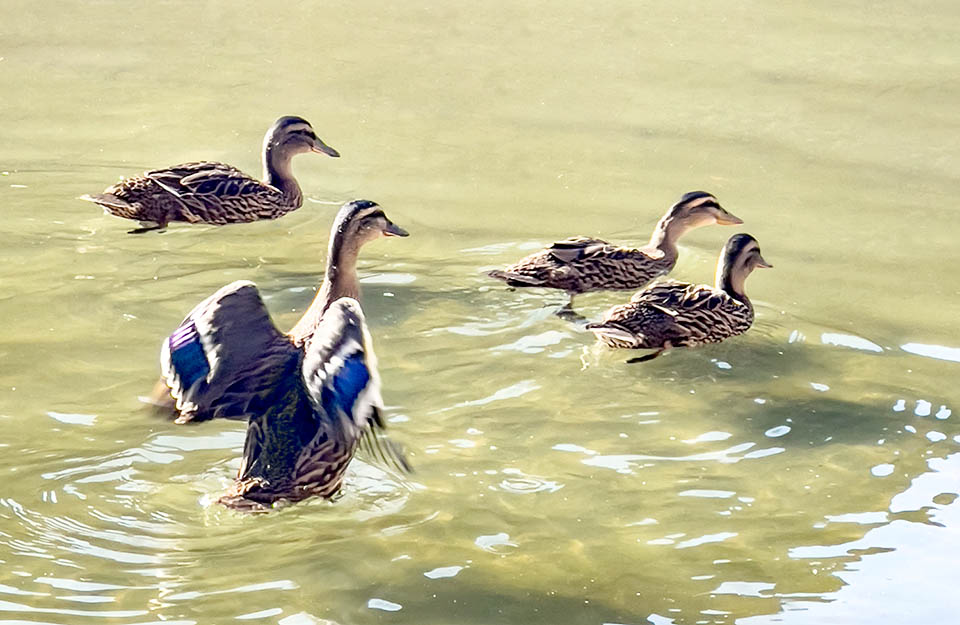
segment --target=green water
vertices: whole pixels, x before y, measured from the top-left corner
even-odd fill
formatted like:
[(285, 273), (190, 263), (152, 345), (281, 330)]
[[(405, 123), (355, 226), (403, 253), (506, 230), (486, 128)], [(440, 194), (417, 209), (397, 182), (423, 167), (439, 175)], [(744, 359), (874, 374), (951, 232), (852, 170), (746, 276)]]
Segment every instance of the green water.
[[(4, 0), (0, 38), (0, 530), (0, 623), (575, 624), (955, 622), (960, 554), (960, 424), (956, 189), (960, 170), (960, 14), (955, 3), (593, 3), (287, 3), (42, 3)], [(194, 304), (233, 279), (255, 280), (282, 328), (291, 327), (314, 294), (336, 203), (357, 197), (375, 199), (412, 237), (369, 245), (361, 259), (365, 308), (377, 348), (393, 437), (408, 446), (417, 471), (408, 478), (354, 461), (342, 500), (306, 502), (268, 515), (241, 515), (212, 504), (236, 473), (243, 442), (242, 423), (175, 426), (144, 412), (138, 399), (157, 379), (159, 344)], [(484, 274), (562, 236), (585, 234), (636, 245), (679, 194), (702, 187), (742, 219), (776, 269), (755, 273), (746, 284), (758, 318), (746, 336), (635, 366), (552, 314), (564, 298), (551, 292), (507, 290)], [(278, 221), (221, 228), (174, 226), (163, 234), (126, 235), (132, 225), (75, 199), (145, 169), (196, 159), (222, 160), (256, 173), (262, 132), (280, 114), (304, 115), (343, 157), (298, 156), (294, 167), (308, 200), (304, 208)], [(685, 236), (674, 278), (710, 282), (716, 255), (733, 228), (711, 227)], [(627, 295), (602, 292), (578, 297), (579, 311), (593, 319)]]

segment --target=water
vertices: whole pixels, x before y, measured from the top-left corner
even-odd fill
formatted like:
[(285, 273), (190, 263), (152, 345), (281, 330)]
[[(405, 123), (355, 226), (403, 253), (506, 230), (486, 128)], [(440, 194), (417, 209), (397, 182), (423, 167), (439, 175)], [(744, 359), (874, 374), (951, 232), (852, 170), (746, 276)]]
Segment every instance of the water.
[[(0, 203), (4, 216), (0, 264), (0, 447), (0, 623), (569, 623), (573, 624), (953, 622), (957, 607), (959, 428), (955, 190), (960, 163), (957, 120), (960, 15), (953, 4), (688, 4), (679, 7), (623, 2), (598, 4), (295, 3), (280, 9), (231, 3), (30, 3), (7, 0), (0, 56)], [(237, 470), (243, 439), (241, 423), (174, 426), (144, 412), (138, 400), (156, 380), (158, 344), (196, 302), (235, 278), (257, 281), (280, 327), (291, 327), (314, 294), (335, 203), (356, 197), (375, 199), (412, 237), (370, 245), (363, 256), (364, 304), (379, 354), (392, 435), (410, 448), (417, 472), (404, 478), (358, 459), (339, 502), (310, 501), (263, 516), (242, 515), (211, 504)], [(553, 293), (507, 290), (483, 275), (561, 236), (581, 233), (637, 244), (682, 191), (707, 188), (745, 222), (776, 269), (753, 274), (746, 286), (759, 311), (754, 328), (743, 338), (634, 366), (551, 314), (563, 298)], [(344, 158), (298, 157), (294, 166), (309, 202), (283, 220), (220, 229), (175, 227), (160, 235), (127, 236), (130, 224), (74, 199), (138, 171), (198, 158), (219, 159), (257, 172), (261, 133), (281, 114), (303, 114)], [(705, 228), (685, 237), (675, 277), (707, 282), (729, 228)], [(592, 319), (626, 296), (605, 292), (578, 298), (578, 309)]]

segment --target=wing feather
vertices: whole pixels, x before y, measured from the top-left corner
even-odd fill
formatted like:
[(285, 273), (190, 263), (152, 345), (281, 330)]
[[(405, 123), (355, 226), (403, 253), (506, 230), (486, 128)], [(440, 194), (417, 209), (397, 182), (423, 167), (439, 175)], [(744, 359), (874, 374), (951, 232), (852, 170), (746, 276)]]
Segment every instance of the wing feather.
[(264, 392), (269, 379), (263, 372), (282, 367), (289, 359), (298, 357), (295, 347), (274, 325), (255, 285), (247, 281), (237, 281), (222, 288), (193, 309), (177, 329), (164, 341), (161, 351), (161, 371), (174, 399), (182, 422), (217, 417), (246, 418), (250, 402)]
[[(409, 465), (400, 446), (387, 438), (383, 433), (385, 423), (382, 418), (383, 402), (380, 391), (380, 382), (371, 341), (359, 303), (351, 298), (341, 298), (333, 303), (325, 313), (314, 335), (304, 347), (305, 352), (302, 369), (305, 388), (317, 415), (341, 426), (349, 441), (358, 444), (376, 459), (403, 471), (409, 471)], [(308, 448), (305, 455), (312, 453)]]
[(614, 249), (614, 246), (610, 246), (606, 241), (582, 236), (577, 236), (553, 243), (547, 250), (550, 256), (561, 262), (569, 263), (601, 254), (608, 249)]
[(282, 195), (279, 189), (262, 183), (234, 167), (223, 163), (213, 162), (199, 162), (180, 165), (165, 169), (146, 172), (145, 176), (179, 201), (182, 211), (189, 222), (202, 220), (195, 213), (218, 209), (226, 202), (243, 199), (254, 194)]

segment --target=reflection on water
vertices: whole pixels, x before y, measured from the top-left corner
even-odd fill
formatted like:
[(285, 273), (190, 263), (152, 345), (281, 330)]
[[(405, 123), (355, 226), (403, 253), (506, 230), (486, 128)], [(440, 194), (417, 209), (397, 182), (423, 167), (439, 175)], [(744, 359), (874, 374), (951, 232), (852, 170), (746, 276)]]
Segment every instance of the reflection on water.
[(917, 343), (908, 343), (901, 346), (901, 349), (909, 353), (936, 359), (960, 362), (960, 348), (937, 345), (928, 345)]
[[(956, 530), (960, 525), (957, 485), (960, 477), (960, 454), (955, 453), (928, 461), (929, 471), (914, 478), (910, 486), (891, 500), (889, 510), (827, 519), (832, 523), (852, 522), (875, 526), (862, 537), (850, 542), (835, 545), (799, 547), (791, 550), (790, 557), (820, 561), (833, 558), (847, 560), (849, 564), (833, 574), (845, 584), (836, 591), (820, 597), (788, 598), (781, 613), (775, 617), (758, 617), (742, 619), (743, 624), (837, 622), (854, 624), (875, 622), (875, 612), (881, 602), (884, 615), (892, 622), (944, 622), (944, 614), (954, 612), (960, 605), (953, 588), (953, 579), (956, 572), (955, 551), (960, 544)], [(913, 511), (924, 512), (923, 521), (893, 518)]]
[[(0, 477), (0, 621), (15, 623), (201, 623), (234, 621), (299, 625), (405, 622), (619, 624), (950, 622), (958, 608), (950, 584), (959, 571), (957, 369), (954, 195), (960, 158), (954, 124), (959, 54), (952, 6), (769, 5), (510, 4), (295, 4), (289, 10), (208, 2), (168, 27), (174, 5), (137, 5), (135, 14), (111, 1), (61, 8), (12, 0), (5, 13), (0, 193), (5, 227), (0, 239)], [(376, 342), (391, 433), (409, 449), (416, 473), (401, 477), (359, 457), (338, 501), (308, 501), (254, 517), (212, 504), (236, 474), (245, 434), (241, 423), (177, 426), (150, 415), (137, 400), (156, 380), (158, 344), (196, 303), (233, 279), (254, 279), (282, 328), (291, 326), (314, 296), (336, 205), (355, 196), (376, 199), (412, 233), (409, 240), (370, 244), (360, 262), (364, 308)], [(758, 318), (749, 333), (722, 344), (674, 352), (638, 366), (554, 314), (564, 294), (505, 288), (484, 274), (560, 238), (580, 234), (641, 245), (665, 203), (694, 187), (715, 192), (777, 259), (777, 270), (750, 280)], [(287, 112), (306, 115), (344, 155), (314, 168), (294, 165), (308, 202), (283, 220), (220, 228), (177, 226), (161, 234), (126, 236), (127, 224), (73, 199), (139, 170), (207, 157), (256, 171), (262, 127)], [(707, 283), (724, 235), (705, 228), (684, 237), (676, 278)], [(577, 310), (592, 321), (627, 293), (578, 295)]]

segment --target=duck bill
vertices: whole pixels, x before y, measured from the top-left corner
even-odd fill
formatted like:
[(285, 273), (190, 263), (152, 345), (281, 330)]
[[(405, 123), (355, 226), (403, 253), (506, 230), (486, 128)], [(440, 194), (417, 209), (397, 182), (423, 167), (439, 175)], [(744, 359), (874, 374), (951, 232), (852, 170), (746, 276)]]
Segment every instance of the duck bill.
[(720, 225), (739, 225), (744, 223), (743, 220), (728, 212), (718, 215), (716, 219), (716, 223)]
[(325, 154), (332, 157), (339, 157), (340, 155), (338, 151), (331, 147), (327, 145), (322, 141), (318, 137), (312, 146), (311, 151), (316, 153)]
[(762, 268), (773, 268), (774, 266), (766, 261), (761, 257), (759, 257), (757, 265), (757, 267)]
[(392, 237), (406, 237), (410, 234), (404, 229), (391, 222), (386, 227), (383, 231), (385, 236)]

